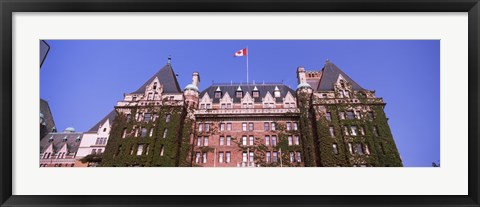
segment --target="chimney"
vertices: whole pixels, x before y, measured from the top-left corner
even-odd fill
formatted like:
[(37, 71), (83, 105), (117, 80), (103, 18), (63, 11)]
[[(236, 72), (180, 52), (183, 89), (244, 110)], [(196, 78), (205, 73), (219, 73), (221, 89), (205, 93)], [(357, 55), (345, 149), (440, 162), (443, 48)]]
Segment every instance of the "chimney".
[(299, 84), (304, 83), (306, 83), (306, 81), (305, 68), (301, 66), (297, 68), (297, 74), (298, 82)]
[(200, 77), (198, 72), (193, 72), (192, 77), (192, 84), (196, 86), (198, 89), (200, 81)]

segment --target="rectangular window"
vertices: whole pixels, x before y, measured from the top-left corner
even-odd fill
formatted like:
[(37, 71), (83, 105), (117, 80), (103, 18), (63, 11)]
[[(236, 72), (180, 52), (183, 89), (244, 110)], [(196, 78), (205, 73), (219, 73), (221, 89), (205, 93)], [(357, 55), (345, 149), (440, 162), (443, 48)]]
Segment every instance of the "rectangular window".
[(229, 136), (227, 136), (227, 141), (226, 145), (229, 146), (231, 145), (231, 137)]
[(225, 123), (221, 123), (220, 126), (220, 131), (224, 131), (225, 129)]
[(353, 156), (353, 148), (352, 143), (348, 143), (348, 149), (351, 155), (352, 154)]
[(275, 122), (272, 122), (271, 125), (271, 130), (273, 131), (277, 130), (275, 128)]
[(137, 155), (142, 155), (143, 151), (143, 145), (138, 145), (137, 151)]
[(247, 138), (248, 137), (244, 136), (242, 138), (242, 145), (245, 146), (247, 145)]
[(151, 138), (153, 135), (154, 128), (151, 128), (149, 135)]
[(202, 155), (203, 160), (202, 158), (203, 161), (201, 162), (206, 163), (207, 163), (207, 153), (206, 152), (202, 154)]
[(221, 104), (221, 109), (225, 109), (226, 108), (226, 104), (224, 103)]
[(289, 152), (290, 161), (292, 164), (295, 160), (294, 156), (294, 152)]
[(168, 133), (168, 129), (164, 129), (163, 138), (166, 138)]
[(138, 128), (135, 128), (135, 137), (138, 137)]
[(368, 112), (368, 117), (371, 122), (374, 118), (374, 113), (372, 112)]
[(335, 155), (338, 155), (338, 148), (337, 144), (334, 143), (333, 146), (333, 151)]
[(298, 122), (294, 122), (293, 124), (294, 128), (292, 129), (297, 130), (298, 130)]
[(242, 98), (243, 96), (242, 95), (242, 91), (237, 91), (236, 94), (237, 99), (238, 98)]
[(335, 137), (334, 128), (335, 127), (331, 126), (329, 128), (330, 135), (333, 139)]
[(226, 158), (225, 162), (228, 163), (230, 163), (231, 159), (230, 160), (231, 156), (231, 153), (230, 152), (226, 152)]
[(196, 152), (195, 161), (195, 163), (199, 163), (200, 162), (200, 158), (201, 156), (200, 152)]
[(278, 152), (274, 151), (273, 154), (273, 162), (277, 162), (278, 160)]
[(222, 152), (219, 153), (219, 159), (218, 157), (219, 163), (223, 163), (224, 157), (224, 153)]
[(351, 135), (353, 136), (357, 136), (357, 126), (351, 126)]
[(232, 108), (232, 104), (231, 103), (227, 103), (227, 108)]
[(361, 135), (365, 135), (365, 131), (363, 126), (360, 126), (359, 130)]
[(166, 123), (169, 123), (171, 118), (171, 116), (172, 115), (168, 114), (166, 116)]
[(202, 132), (203, 128), (203, 124), (201, 123), (199, 123), (198, 126), (198, 132)]
[(243, 152), (242, 155), (242, 162), (247, 162), (247, 152)]
[(216, 91), (214, 95), (215, 98), (221, 98), (221, 91)]
[(269, 136), (265, 136), (265, 145), (268, 146), (270, 145), (270, 137)]
[(220, 146), (223, 146), (225, 141), (225, 137), (221, 136), (219, 142)]
[(288, 132), (289, 131), (291, 130), (291, 122), (287, 122), (286, 124)]
[(271, 160), (271, 153), (270, 152), (266, 152), (266, 161), (268, 164)]
[(254, 126), (253, 122), (250, 122), (249, 125), (249, 131), (253, 131), (254, 130)]
[(266, 122), (264, 124), (264, 129), (265, 131), (269, 131), (269, 124), (270, 123)]
[(163, 156), (164, 154), (164, 147), (162, 144), (161, 147), (160, 156)]
[(144, 121), (147, 122), (149, 122), (151, 119), (151, 114), (149, 113), (145, 113), (144, 117)]
[(205, 104), (200, 104), (200, 109), (205, 109)]
[(330, 112), (326, 112), (326, 119), (327, 121), (331, 121), (331, 113)]
[(208, 146), (208, 137), (204, 137), (204, 146)]
[(254, 91), (252, 92), (253, 98), (258, 98), (259, 96), (259, 91)]
[(288, 144), (289, 146), (293, 145), (293, 137), (292, 136), (288, 136)]
[(197, 140), (197, 146), (202, 146), (202, 137), (198, 137)]
[(127, 121), (128, 123), (131, 119), (131, 114), (127, 114)]
[(254, 145), (254, 136), (250, 136), (249, 139), (249, 145), (252, 146)]
[(345, 118), (345, 113), (343, 112), (339, 112), (339, 116), (341, 120), (344, 120)]
[(285, 108), (290, 108), (290, 104), (289, 103), (285, 103)]
[(205, 131), (208, 132), (209, 132), (209, 128), (210, 124), (209, 123), (205, 123)]
[(228, 131), (232, 130), (232, 123), (227, 123), (227, 129)]
[(301, 152), (297, 152), (297, 162), (301, 162)]
[(364, 154), (362, 146), (362, 144), (358, 143), (357, 143), (355, 147), (355, 153), (358, 155), (363, 155)]
[(379, 136), (379, 134), (377, 126), (374, 126), (373, 128), (373, 132), (375, 136)]
[(353, 111), (347, 111), (347, 119), (349, 120), (353, 120), (355, 117), (355, 115)]
[(254, 162), (254, 152), (249, 152), (249, 160), (250, 162)]
[(344, 126), (344, 131), (345, 135), (349, 135), (349, 131), (347, 126)]
[(370, 155), (370, 153), (369, 149), (368, 144), (366, 144), (364, 145), (365, 149), (365, 154)]
[[(145, 153), (147, 156), (149, 152), (149, 145), (147, 143)], [(100, 151), (101, 151), (101, 150), (100, 149)]]
[(95, 155), (96, 153), (96, 149), (92, 149), (91, 154)]
[(146, 137), (147, 135), (147, 129), (146, 128), (142, 128), (141, 131), (141, 137)]
[(276, 146), (277, 142), (277, 140), (276, 136), (272, 136), (272, 146)]
[(245, 123), (242, 123), (242, 131), (247, 131), (247, 123), (243, 122)]
[(153, 100), (153, 93), (148, 93), (148, 100)]
[(206, 104), (206, 108), (209, 109), (211, 109), (211, 104), (207, 103), (209, 104)]
[(299, 145), (299, 136), (295, 136), (295, 145)]

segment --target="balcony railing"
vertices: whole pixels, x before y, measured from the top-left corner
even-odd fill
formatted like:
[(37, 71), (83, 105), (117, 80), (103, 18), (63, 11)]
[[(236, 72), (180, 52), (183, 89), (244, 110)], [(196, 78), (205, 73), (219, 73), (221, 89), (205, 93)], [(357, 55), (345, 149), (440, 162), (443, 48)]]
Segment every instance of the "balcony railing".
[(223, 114), (227, 115), (234, 114), (232, 115), (239, 114), (276, 114), (295, 113), (299, 113), (299, 109), (295, 108), (283, 108), (279, 109), (271, 108), (256, 109), (250, 108), (247, 108), (243, 109), (201, 109), (196, 111), (194, 115), (212, 115)]

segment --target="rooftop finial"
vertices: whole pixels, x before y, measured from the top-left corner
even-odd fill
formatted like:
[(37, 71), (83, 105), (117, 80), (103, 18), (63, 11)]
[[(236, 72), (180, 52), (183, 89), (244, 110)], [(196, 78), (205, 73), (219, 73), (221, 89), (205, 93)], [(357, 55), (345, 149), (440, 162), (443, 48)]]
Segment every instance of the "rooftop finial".
[(171, 55), (169, 55), (168, 58), (168, 63), (170, 66), (171, 62)]
[(328, 59), (326, 59), (326, 63), (329, 63), (331, 61)]

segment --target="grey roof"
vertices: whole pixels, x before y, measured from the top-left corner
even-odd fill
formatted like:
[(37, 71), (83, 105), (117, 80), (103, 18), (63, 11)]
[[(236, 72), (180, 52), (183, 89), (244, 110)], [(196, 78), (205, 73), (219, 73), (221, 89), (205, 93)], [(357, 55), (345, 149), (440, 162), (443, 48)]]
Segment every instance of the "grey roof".
[(317, 91), (333, 91), (334, 89), (334, 83), (337, 81), (340, 74), (352, 85), (352, 89), (355, 90), (365, 90), (339, 68), (334, 64), (329, 61), (327, 61), (324, 66), (322, 70), (322, 74), (319, 85), (318, 86)]
[(97, 132), (100, 126), (106, 122), (108, 119), (111, 125), (111, 123), (112, 123), (116, 116), (116, 112), (115, 109), (114, 109), (97, 123), (88, 130), (88, 132)]
[(43, 65), (44, 61), (46, 59), (46, 55), (47, 56), (50, 49), (50, 47), (46, 41), (42, 40), (40, 40), (40, 68)]
[(40, 113), (42, 113), (43, 114), (46, 125), (48, 132), (51, 132), (53, 127), (55, 127), (55, 123), (49, 105), (47, 101), (43, 99), (40, 99)]
[[(203, 98), (204, 94), (208, 93), (209, 97), (213, 99), (213, 103), (219, 103), (220, 98), (214, 98), (214, 93), (219, 86), (222, 93), (222, 97), (228, 92), (229, 96), (232, 98), (234, 103), (238, 103), (241, 102), (241, 99), (236, 97), (235, 93), (240, 85), (243, 92), (243, 96), (245, 96), (247, 91), (253, 99), (252, 92), (256, 85), (259, 92), (259, 98), (254, 98), (254, 102), (261, 103), (268, 91), (276, 101), (278, 103), (283, 102), (283, 98), (286, 96), (287, 92), (291, 93), (293, 97), (296, 97), (296, 93), (294, 90), (283, 84), (279, 83), (280, 84), (243, 84), (221, 85), (223, 84), (217, 85), (212, 85), (204, 90), (200, 94), (200, 98)], [(274, 97), (274, 92), (276, 86), (280, 91), (281, 96), (277, 98)]]
[[(50, 133), (48, 134), (40, 140), (40, 152), (42, 153), (48, 148), (51, 143), (53, 143), (53, 152), (57, 152), (63, 147), (66, 142), (67, 146), (67, 149), (69, 153), (76, 153), (80, 144), (83, 133), (69, 133), (62, 132), (58, 133)], [(80, 139), (78, 141), (77, 139), (80, 135)], [(65, 136), (67, 138), (65, 142), (64, 140)], [(52, 140), (50, 139), (53, 138)]]
[(148, 85), (157, 77), (164, 88), (163, 89), (164, 93), (182, 93), (175, 74), (170, 64), (167, 64), (143, 84), (142, 86), (132, 93), (144, 93), (146, 89), (147, 84)]

